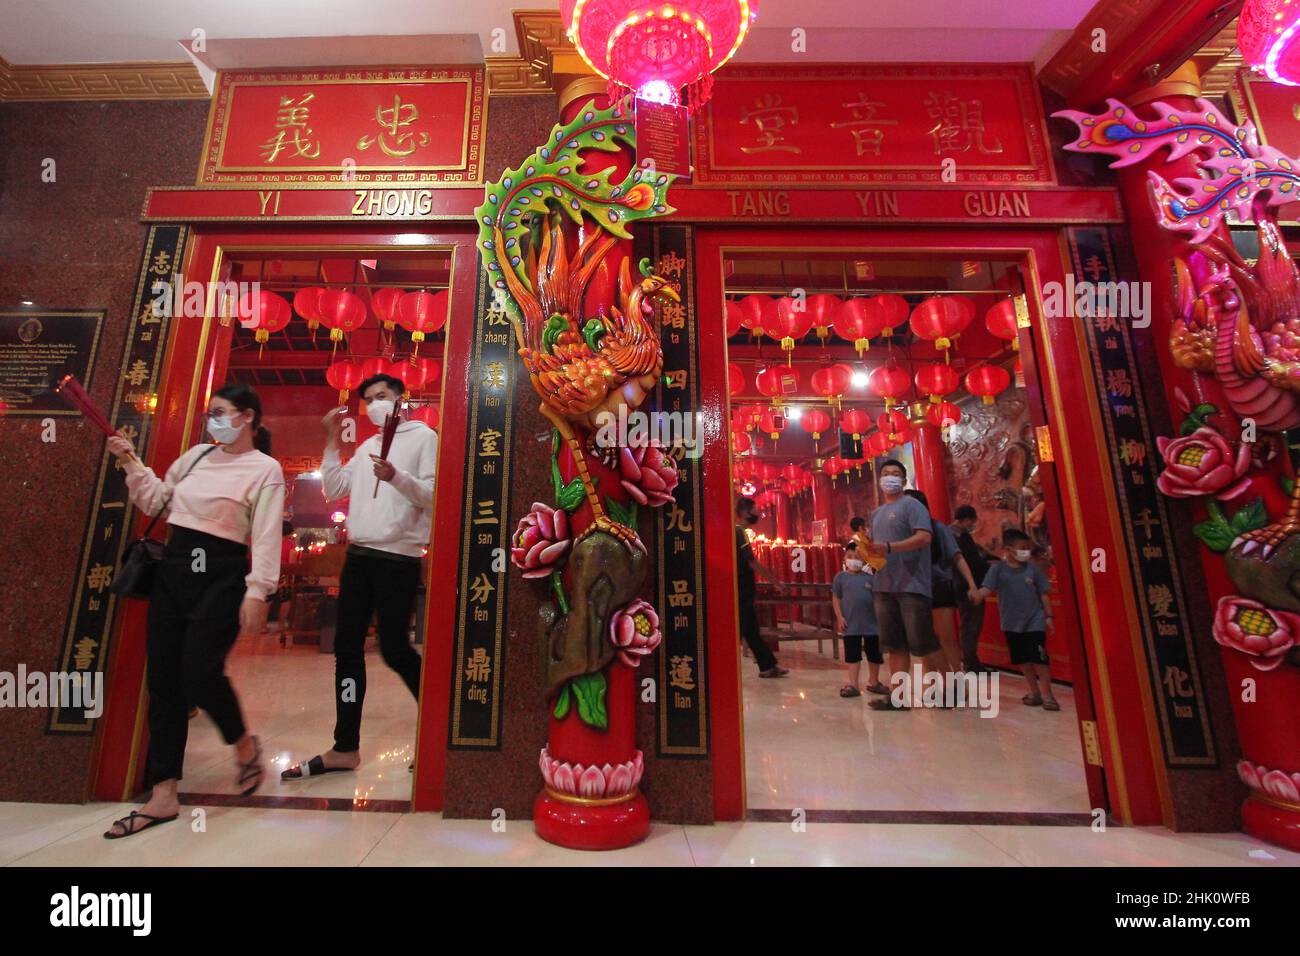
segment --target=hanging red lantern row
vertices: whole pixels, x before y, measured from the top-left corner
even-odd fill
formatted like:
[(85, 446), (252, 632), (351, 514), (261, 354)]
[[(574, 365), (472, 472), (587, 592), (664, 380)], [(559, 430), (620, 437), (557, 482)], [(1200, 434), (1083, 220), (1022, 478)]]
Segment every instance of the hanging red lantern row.
[(839, 363), (823, 367), (814, 372), (811, 378), (811, 386), (816, 393), (828, 400), (832, 408), (838, 410), (843, 396), (848, 390), (852, 381), (852, 369), (846, 365)]
[(449, 313), (450, 299), (448, 290), (443, 290), (433, 293), (423, 290), (405, 293), (398, 303), (396, 315), (398, 323), (411, 333), (411, 337), (414, 344), (413, 354), (418, 354), (419, 345), (423, 342), (426, 336), (437, 332), (447, 323)]
[(364, 303), (359, 296), (347, 290), (326, 290), (319, 296), (318, 309), (320, 323), (330, 330), (330, 338), (335, 350), (346, 334), (353, 332), (364, 324), (368, 314)]
[(918, 392), (928, 394), (930, 402), (936, 405), (942, 402), (944, 396), (956, 390), (960, 384), (960, 375), (948, 364), (930, 363), (922, 366), (917, 370), (914, 379)]
[(933, 342), (936, 349), (945, 353), (945, 359), (955, 340), (974, 318), (976, 308), (969, 299), (959, 296), (935, 296), (924, 299), (911, 314), (910, 325), (912, 332), (921, 338)]
[(846, 434), (850, 434), (855, 441), (860, 440), (863, 434), (871, 428), (872, 420), (868, 412), (859, 408), (852, 408), (842, 414), (840, 420), (840, 427)]
[(800, 378), (800, 373), (798, 368), (775, 365), (767, 367), (759, 372), (756, 377), (756, 386), (760, 393), (772, 400), (773, 405), (780, 407), (786, 395), (798, 393)]
[(314, 341), (316, 332), (321, 322), (319, 300), (326, 291), (323, 287), (309, 287), (295, 291), (293, 301), (293, 308), (305, 321)]
[(852, 344), (860, 357), (870, 348), (870, 339), (880, 334), (883, 329), (883, 317), (878, 309), (872, 305), (873, 299), (854, 298), (841, 303), (834, 314), (833, 324), (836, 333), (839, 337)]
[(1012, 350), (1019, 351), (1018, 335), (1019, 331), (1014, 299), (1006, 299), (998, 302), (989, 309), (985, 317), (985, 326), (992, 335), (1010, 342)]
[(390, 333), (395, 331), (396, 315), (396, 310), (401, 298), (406, 294), (404, 290), (394, 287), (385, 287), (374, 291), (371, 296), (370, 303), (372, 310), (380, 321), (384, 329)]
[(326, 370), (326, 378), (329, 385), (339, 391), (339, 403), (345, 403), (351, 390), (356, 388), (365, 378), (363, 374), (361, 364), (349, 358), (344, 358), (333, 362)]
[(756, 338), (761, 338), (767, 328), (775, 324), (777, 317), (777, 305), (776, 300), (767, 295), (756, 294), (743, 297), (738, 303), (742, 314), (742, 326), (750, 331)]
[(822, 433), (826, 432), (832, 425), (832, 419), (828, 413), (820, 409), (812, 408), (804, 411), (799, 421), (800, 427), (806, 432), (810, 433), (815, 440), (819, 440)]
[(841, 300), (831, 294), (819, 293), (809, 297), (807, 301), (807, 309), (810, 316), (812, 329), (823, 343), (829, 337), (835, 314), (841, 304)]
[(967, 389), (971, 394), (980, 396), (986, 405), (994, 404), (996, 396), (1008, 388), (1011, 382), (1010, 374), (1004, 369), (997, 365), (982, 364), (969, 371), (965, 380)]
[(907, 393), (911, 383), (910, 378), (905, 370), (898, 366), (894, 359), (890, 358), (886, 363), (872, 370), (868, 377), (868, 387), (876, 395), (884, 400), (887, 406), (898, 404), (899, 400)]
[(776, 319), (772, 327), (766, 328), (767, 333), (775, 339), (779, 339), (782, 350), (787, 354), (787, 365), (792, 364), (792, 353), (796, 342), (804, 338), (812, 328), (813, 318), (807, 308), (807, 302), (791, 297), (784, 297), (777, 301)]
[(730, 338), (738, 334), (744, 326), (744, 313), (735, 301), (729, 299), (724, 302), (724, 318), (727, 337)]
[(743, 368), (739, 364), (732, 362), (728, 362), (728, 370), (729, 396), (735, 397), (743, 393), (746, 387), (746, 382)]
[(237, 317), (242, 327), (254, 330), (254, 338), (259, 344), (259, 359), (270, 334), (281, 331), (288, 325), (292, 316), (292, 310), (289, 304), (282, 296), (270, 291), (261, 291), (254, 295), (245, 295), (237, 302)]

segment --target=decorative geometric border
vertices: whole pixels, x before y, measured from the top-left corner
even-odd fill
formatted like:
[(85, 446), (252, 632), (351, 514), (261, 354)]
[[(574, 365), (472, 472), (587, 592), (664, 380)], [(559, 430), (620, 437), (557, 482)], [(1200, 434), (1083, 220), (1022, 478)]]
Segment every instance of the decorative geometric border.
[(207, 100), (209, 94), (196, 68), (189, 62), (160, 63), (156, 62), (120, 63), (114, 64), (12, 65), (0, 57), (0, 102), (69, 100), (92, 101), (117, 100)]

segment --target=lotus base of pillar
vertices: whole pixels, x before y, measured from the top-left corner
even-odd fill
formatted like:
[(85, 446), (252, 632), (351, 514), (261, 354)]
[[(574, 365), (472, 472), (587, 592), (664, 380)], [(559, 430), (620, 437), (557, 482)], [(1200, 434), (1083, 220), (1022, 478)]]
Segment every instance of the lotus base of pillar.
[(644, 840), (650, 829), (650, 815), (647, 801), (639, 789), (628, 799), (617, 801), (582, 801), (577, 798), (564, 798), (544, 788), (535, 801), (534, 820), (537, 834), (549, 843), (572, 849), (585, 850), (610, 850), (631, 846)]
[(1300, 808), (1289, 808), (1251, 796), (1242, 807), (1243, 826), (1246, 832), (1258, 839), (1300, 853)]

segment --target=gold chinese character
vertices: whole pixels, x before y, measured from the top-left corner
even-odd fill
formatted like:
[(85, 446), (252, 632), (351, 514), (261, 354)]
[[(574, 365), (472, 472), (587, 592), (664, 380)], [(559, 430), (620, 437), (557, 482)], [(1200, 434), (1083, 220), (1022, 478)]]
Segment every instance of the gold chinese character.
[(686, 264), (685, 260), (679, 256), (674, 252), (670, 252), (660, 258), (655, 270), (657, 274), (671, 278), (679, 277), (682, 273)]
[(494, 588), (485, 572), (481, 572), (471, 585), (471, 599), (477, 603), (482, 604), (486, 604)]
[(797, 154), (801, 153), (801, 148), (786, 143), (781, 131), (785, 129), (788, 121), (790, 126), (798, 125), (799, 113), (796, 107), (782, 105), (782, 97), (770, 93), (755, 100), (755, 108), (744, 112), (740, 121), (743, 126), (752, 123), (757, 127), (759, 145), (740, 147), (743, 153), (756, 153), (776, 151), (785, 151)]
[(100, 564), (93, 565), (87, 575), (85, 586), (101, 594), (111, 582), (114, 575), (114, 568), (110, 565)]
[(993, 137), (991, 143), (987, 141), (982, 104), (979, 99), (961, 100), (949, 91), (942, 93), (931, 91), (925, 101), (926, 113), (937, 123), (928, 132), (934, 142), (934, 151), (936, 155), (948, 152), (968, 152), (973, 149), (980, 154), (996, 154), (1004, 151), (1000, 141)]
[(472, 520), (474, 525), (490, 524), (494, 525), (498, 523), (498, 519), (495, 513), (496, 500), (477, 501), (478, 517)]
[(1105, 265), (1098, 255), (1092, 254), (1083, 264), (1084, 270), (1092, 282), (1099, 282), (1102, 276), (1107, 271)]
[(88, 670), (94, 658), (97, 641), (89, 637), (82, 637), (75, 646), (73, 657), (74, 666), (79, 671)]
[(136, 386), (140, 386), (149, 378), (150, 372), (149, 366), (142, 359), (136, 359), (129, 368), (124, 377), (129, 384)]
[(1171, 589), (1168, 585), (1149, 585), (1147, 589), (1147, 597), (1148, 603), (1156, 617), (1174, 617), (1171, 607), (1174, 599)]
[(265, 163), (272, 163), (285, 150), (293, 148), (295, 157), (314, 159), (320, 156), (320, 144), (310, 140), (312, 131), (307, 125), (309, 118), (309, 104), (314, 98), (314, 93), (307, 93), (295, 102), (293, 96), (281, 96), (275, 128), (278, 132), (259, 147)]
[(675, 655), (670, 658), (671, 667), (669, 673), (671, 686), (684, 690), (694, 690), (696, 686), (693, 677), (693, 657), (686, 655)]
[(472, 682), (484, 682), (490, 680), (491, 668), (491, 660), (482, 647), (474, 649), (472, 655), (467, 659), (466, 678)]
[(884, 136), (883, 126), (897, 126), (900, 121), (880, 119), (876, 113), (886, 104), (882, 102), (872, 101), (866, 91), (861, 91), (856, 101), (841, 104), (843, 108), (850, 109), (851, 119), (829, 124), (833, 128), (847, 128), (855, 139), (856, 155), (861, 156), (869, 152), (880, 157)]
[(1133, 397), (1133, 384), (1126, 369), (1113, 369), (1108, 371), (1106, 379), (1108, 392), (1113, 395), (1128, 397)]
[(170, 254), (164, 250), (159, 252), (154, 258), (150, 268), (150, 272), (156, 275), (164, 275), (169, 274), (171, 258)]
[(1122, 463), (1126, 465), (1140, 465), (1145, 463), (1147, 451), (1146, 445), (1133, 439), (1123, 439), (1119, 444), (1119, 452)]
[(429, 145), (430, 137), (428, 132), (417, 133), (402, 128), (414, 123), (420, 116), (418, 109), (414, 104), (402, 104), (399, 96), (395, 95), (392, 108), (388, 109), (377, 107), (375, 115), (376, 122), (384, 131), (376, 137), (363, 136), (358, 140), (357, 147), (362, 151), (377, 143), (382, 151), (388, 156), (397, 157), (410, 156), (417, 148)]
[(498, 362), (487, 363), (482, 370), (482, 383), (486, 388), (493, 389), (499, 389), (504, 387), (505, 383), (505, 372), (504, 363)]
[(480, 432), (479, 437), (480, 444), (479, 455), (482, 457), (498, 457), (502, 454), (498, 447), (498, 443), (502, 436), (500, 432), (490, 427)]
[(691, 607), (694, 603), (694, 596), (689, 589), (689, 582), (683, 579), (675, 579), (672, 583), (674, 593), (668, 596), (670, 606), (675, 607)]
[(693, 523), (686, 521), (686, 512), (674, 503), (668, 507), (666, 514), (668, 519), (666, 526), (667, 531), (678, 531), (689, 534), (693, 532)]

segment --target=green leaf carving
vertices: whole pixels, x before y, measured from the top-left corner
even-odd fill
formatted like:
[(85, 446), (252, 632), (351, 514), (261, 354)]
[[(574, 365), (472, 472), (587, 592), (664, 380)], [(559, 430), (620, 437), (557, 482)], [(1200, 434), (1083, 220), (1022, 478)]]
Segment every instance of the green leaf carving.
[(605, 701), (607, 682), (603, 672), (598, 671), (573, 678), (569, 685), (577, 699), (579, 717), (586, 725), (602, 730), (608, 729), (608, 718)]
[(571, 512), (577, 509), (585, 499), (585, 488), (581, 477), (576, 477), (562, 488), (557, 495), (557, 503), (563, 510)]
[(1209, 520), (1195, 524), (1193, 532), (1210, 550), (1220, 553), (1226, 552), (1236, 536), (1223, 524)]
[(611, 518), (626, 527), (635, 528), (635, 519), (634, 504), (631, 509), (623, 507), (617, 500), (607, 496), (606, 501), (606, 510)]
[(561, 690), (555, 704), (553, 712), (554, 716), (557, 720), (563, 719), (570, 710), (571, 702), (570, 686), (566, 684)]
[(1267, 515), (1262, 498), (1258, 498), (1239, 510), (1233, 515), (1228, 524), (1235, 537), (1263, 527), (1267, 524)]

